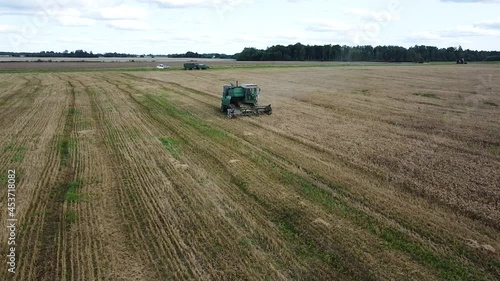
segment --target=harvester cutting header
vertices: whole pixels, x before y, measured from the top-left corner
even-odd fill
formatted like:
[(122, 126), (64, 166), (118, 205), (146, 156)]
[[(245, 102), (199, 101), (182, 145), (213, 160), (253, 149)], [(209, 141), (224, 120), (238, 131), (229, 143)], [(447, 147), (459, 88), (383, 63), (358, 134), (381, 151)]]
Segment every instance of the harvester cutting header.
[(271, 104), (262, 106), (258, 104), (258, 97), (260, 93), (260, 88), (255, 84), (245, 84), (239, 85), (236, 80), (236, 84), (224, 85), (221, 101), (221, 108), (222, 112), (226, 113), (228, 118), (242, 116), (268, 114), (268, 115), (272, 114)]

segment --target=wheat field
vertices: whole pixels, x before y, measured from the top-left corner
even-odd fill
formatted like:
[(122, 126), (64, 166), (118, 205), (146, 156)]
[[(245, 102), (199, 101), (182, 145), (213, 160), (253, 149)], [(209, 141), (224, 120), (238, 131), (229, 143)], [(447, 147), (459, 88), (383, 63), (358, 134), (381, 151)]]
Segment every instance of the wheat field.
[[(16, 274), (9, 272), (5, 261), (0, 268), (0, 280), (427, 280), (498, 280), (500, 267), (500, 65), (366, 65), (319, 67), (255, 67), (200, 71), (99, 71), (0, 73), (0, 160), (2, 188), (6, 190), (7, 170), (16, 169)], [(262, 91), (259, 102), (273, 106), (273, 115), (227, 119), (219, 110), (222, 85), (235, 81), (258, 84)], [(0, 255), (8, 256), (8, 230), (0, 231)], [(0, 196), (0, 220), (7, 221), (7, 194)]]

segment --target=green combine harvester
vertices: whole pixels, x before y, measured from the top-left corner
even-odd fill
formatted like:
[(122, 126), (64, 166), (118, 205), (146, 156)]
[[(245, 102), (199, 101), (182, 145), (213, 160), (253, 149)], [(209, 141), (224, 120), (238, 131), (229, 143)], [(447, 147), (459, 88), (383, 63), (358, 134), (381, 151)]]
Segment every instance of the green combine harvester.
[(236, 84), (224, 85), (221, 101), (221, 108), (222, 112), (226, 113), (229, 119), (240, 116), (258, 115), (265, 114), (272, 114), (271, 104), (263, 106), (257, 105), (260, 92), (260, 88), (255, 84), (243, 84), (239, 86), (236, 80)]

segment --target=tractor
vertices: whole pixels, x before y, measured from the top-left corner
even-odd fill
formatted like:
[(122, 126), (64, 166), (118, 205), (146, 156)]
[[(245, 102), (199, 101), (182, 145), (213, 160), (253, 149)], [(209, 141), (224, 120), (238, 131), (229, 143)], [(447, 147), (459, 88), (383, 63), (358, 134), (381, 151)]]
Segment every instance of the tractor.
[(223, 113), (226, 113), (229, 119), (240, 116), (258, 115), (265, 114), (272, 114), (271, 104), (262, 106), (258, 104), (258, 97), (260, 93), (260, 88), (255, 84), (246, 84), (238, 85), (238, 80), (235, 84), (231, 83), (223, 86), (223, 89), (221, 101), (221, 109)]
[(209, 66), (204, 64), (194, 63), (186, 63), (182, 66), (184, 66), (184, 70), (194, 70), (192, 69), (200, 70), (204, 70), (209, 69)]

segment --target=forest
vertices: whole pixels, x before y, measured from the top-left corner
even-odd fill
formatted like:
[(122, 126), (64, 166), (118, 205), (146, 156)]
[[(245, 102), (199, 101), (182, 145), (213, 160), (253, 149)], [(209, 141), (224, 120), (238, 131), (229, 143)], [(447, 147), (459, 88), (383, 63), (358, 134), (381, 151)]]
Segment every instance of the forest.
[(282, 45), (275, 45), (264, 50), (255, 48), (245, 48), (241, 53), (235, 54), (235, 58), (240, 61), (363, 61), (386, 62), (418, 62), (420, 63), (432, 61), (453, 61), (463, 58), (469, 61), (500, 61), (500, 51), (489, 51), (463, 50), (462, 46), (456, 47), (440, 48), (432, 46), (419, 45), (408, 48), (397, 46), (360, 46), (320, 45), (304, 45), (300, 43), (295, 44), (286, 46)]

